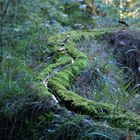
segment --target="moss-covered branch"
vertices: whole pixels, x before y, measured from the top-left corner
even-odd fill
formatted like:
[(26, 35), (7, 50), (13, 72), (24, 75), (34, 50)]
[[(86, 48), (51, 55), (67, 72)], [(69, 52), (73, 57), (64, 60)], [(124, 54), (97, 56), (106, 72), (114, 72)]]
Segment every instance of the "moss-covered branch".
[[(55, 64), (52, 64), (47, 68), (43, 70), (39, 77), (39, 79), (44, 77), (46, 74), (50, 73), (53, 68), (65, 63), (66, 65), (69, 60), (68, 58), (72, 57), (74, 59), (74, 63), (70, 63), (67, 65), (61, 70), (48, 79), (48, 85), (47, 85), (50, 92), (60, 99), (61, 102), (63, 102), (67, 108), (71, 110), (82, 114), (86, 114), (98, 120), (105, 120), (113, 127), (124, 129), (127, 129), (131, 131), (135, 131), (138, 134), (140, 134), (140, 116), (137, 115), (131, 112), (111, 104), (101, 103), (86, 99), (73, 92), (68, 90), (70, 84), (72, 84), (76, 76), (78, 76), (83, 68), (85, 68), (88, 62), (88, 60), (87, 56), (75, 48), (74, 49), (75, 42), (81, 38), (85, 38), (99, 36), (105, 34), (105, 31), (101, 30), (103, 31), (99, 31), (83, 33), (79, 32), (80, 33), (74, 32), (70, 33), (71, 37), (67, 44), (65, 46), (67, 49), (67, 53), (65, 54), (66, 58), (65, 60), (61, 59), (59, 59), (60, 61)], [(57, 35), (59, 36), (52, 37), (50, 38), (50, 42), (56, 41), (56, 45), (57, 44), (61, 42), (62, 39), (63, 41), (66, 35)]]

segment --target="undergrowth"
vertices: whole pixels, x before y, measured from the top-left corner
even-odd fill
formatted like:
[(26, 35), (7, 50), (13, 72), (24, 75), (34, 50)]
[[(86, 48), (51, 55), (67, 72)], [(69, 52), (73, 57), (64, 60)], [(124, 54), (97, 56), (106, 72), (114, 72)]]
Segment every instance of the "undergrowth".
[[(132, 104), (131, 108), (134, 108), (135, 99), (129, 100), (137, 91), (133, 89), (129, 91), (128, 88), (131, 82), (125, 83), (122, 78), (132, 81), (129, 76), (123, 74), (126, 68), (118, 68), (117, 63), (112, 56), (105, 48), (106, 47), (101, 40), (102, 44), (97, 45), (98, 42), (94, 40), (87, 40), (90, 34), (90, 29), (104, 27), (111, 27), (118, 26), (118, 14), (119, 10), (116, 11), (116, 7), (110, 9), (110, 7), (104, 8), (105, 4), (97, 2), (97, 13), (93, 16), (90, 12), (90, 3), (84, 8), (81, 7), (86, 3), (83, 1), (63, 0), (57, 1), (59, 0), (33, 0), (16, 0), (12, 1), (8, 0), (1, 0), (0, 5), (2, 14), (0, 14), (1, 18), (0, 25), (0, 82), (0, 140), (29, 140), (62, 139), (74, 140), (97, 139), (107, 140), (114, 139), (126, 139), (127, 135), (134, 136), (135, 138), (135, 133), (127, 131), (122, 131), (119, 129), (110, 127), (107, 121), (96, 121), (87, 116), (81, 115), (81, 112), (76, 113), (69, 111), (61, 104), (57, 104), (54, 98), (42, 83), (42, 79), (55, 68), (59, 65), (72, 62), (72, 57), (76, 58), (77, 52), (72, 50), (73, 42), (70, 47), (71, 51), (70, 57), (65, 56), (58, 59), (59, 57), (64, 55), (64, 53), (57, 53), (57, 47), (64, 42), (60, 35), (59, 44), (56, 45), (57, 38), (52, 36), (52, 42), (48, 42), (48, 38), (52, 35), (57, 36), (56, 33), (63, 33), (74, 29), (78, 29), (84, 31), (80, 35), (79, 32), (73, 31), (72, 34), (73, 38), (72, 41), (79, 40), (79, 36), (83, 34), (85, 40), (77, 44), (79, 49), (83, 51), (89, 55), (89, 67), (81, 73), (76, 84), (71, 87), (74, 91), (87, 98), (100, 102), (114, 103), (118, 106), (128, 107), (127, 103)], [(83, 59), (78, 62), (73, 68), (74, 74), (68, 70), (59, 73), (53, 82), (55, 82), (59, 79), (61, 83), (65, 80), (65, 86), (69, 87), (69, 82), (70, 76), (75, 80), (73, 75), (79, 73), (79, 63), (84, 64)], [(46, 69), (49, 70), (42, 73), (42, 69)], [(79, 58), (85, 58), (79, 53)], [(98, 30), (93, 32), (103, 32)], [(105, 14), (109, 14), (106, 18)], [(53, 64), (58, 62), (58, 65)], [(137, 103), (135, 108), (138, 108)], [(85, 32), (86, 29), (89, 32)], [(132, 72), (130, 70), (126, 72)], [(64, 73), (68, 73), (65, 76)], [(139, 23), (137, 25), (139, 28)]]
[[(50, 73), (55, 66), (54, 62), (58, 63), (62, 61), (64, 57), (60, 55), (56, 55), (57, 50), (54, 45), (46, 42), (40, 46), (33, 44), (41, 44), (36, 35), (35, 38), (31, 40), (21, 42), (27, 48), (21, 51), (17, 44), (17, 50), (20, 51), (21, 56), (18, 54), (13, 55), (12, 53), (5, 54), (4, 59), (1, 71), (1, 79), (5, 79), (1, 81), (1, 94), (0, 98), (1, 116), (1, 129), (0, 133), (2, 138), (15, 139), (53, 139), (68, 139), (72, 140), (77, 139), (107, 139), (119, 139), (125, 136), (131, 132), (126, 130), (124, 131), (117, 129), (112, 128), (106, 121), (100, 122), (95, 121), (82, 115), (78, 115), (62, 108), (58, 105), (56, 103), (50, 94), (45, 88), (45, 87), (39, 84), (36, 80), (40, 81), (44, 78), (46, 74)], [(127, 107), (126, 104), (128, 101), (130, 96), (127, 90), (128, 85), (123, 82), (123, 68), (121, 69), (115, 64), (117, 63), (110, 52), (105, 49), (109, 46), (104, 45), (100, 45), (97, 41), (93, 40), (85, 40), (77, 45), (78, 49), (82, 50), (89, 55), (89, 65), (87, 69), (82, 72), (78, 79), (77, 83), (78, 88), (73, 86), (74, 90), (83, 96), (89, 99), (92, 99), (98, 102), (113, 103), (118, 106)], [(72, 46), (69, 47), (72, 53), (70, 55), (74, 57), (78, 56), (80, 58), (84, 58), (82, 61), (77, 62), (73, 68), (74, 74), (79, 73), (79, 69), (77, 67), (79, 63), (84, 64), (85, 56), (80, 53), (79, 54), (71, 48)], [(54, 78), (55, 82), (59, 79), (65, 79), (66, 83), (65, 84), (68, 88), (69, 84), (67, 77), (67, 74), (65, 78), (64, 72), (59, 72), (57, 79)], [(46, 73), (41, 73), (39, 72), (44, 68), (49, 68), (50, 65), (50, 71), (46, 71)], [(74, 76), (67, 70), (64, 71), (69, 72), (68, 75)], [(40, 73), (39, 79), (35, 74)], [(66, 57), (68, 59), (71, 63), (71, 57)], [(133, 91), (132, 96), (137, 91)], [(48, 44), (46, 48), (45, 43)], [(58, 40), (61, 42), (61, 38)], [(60, 57), (62, 59), (57, 59)], [(66, 60), (64, 60), (65, 65)], [(132, 134), (135, 135), (132, 131)]]
[[(131, 86), (134, 81), (133, 71), (128, 67), (124, 65), (115, 59), (118, 54), (114, 54), (114, 48), (111, 48), (109, 44), (103, 39), (99, 39), (98, 41), (94, 39), (88, 39), (86, 40), (80, 40), (76, 47), (87, 54), (89, 58), (89, 64), (87, 68), (83, 71), (81, 73), (74, 85), (71, 85), (71, 89), (76, 92), (80, 95), (86, 98), (91, 99), (98, 102), (111, 103), (124, 108), (130, 108), (130, 103), (135, 95), (137, 95), (139, 89), (135, 88), (131, 87)], [(132, 104), (131, 103), (131, 110), (135, 106), (134, 103), (132, 108)], [(109, 36), (105, 38), (109, 38), (111, 36)], [(129, 75), (132, 74), (132, 76)]]

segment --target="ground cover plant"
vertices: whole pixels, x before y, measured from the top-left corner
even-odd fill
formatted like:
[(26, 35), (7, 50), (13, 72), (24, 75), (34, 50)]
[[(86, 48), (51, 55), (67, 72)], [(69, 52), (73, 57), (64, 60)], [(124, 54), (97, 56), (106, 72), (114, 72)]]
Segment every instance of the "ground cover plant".
[(135, 0), (122, 2), (118, 0), (117, 1), (83, 0), (36, 0), (32, 1), (28, 0), (1, 0), (0, 3), (0, 64), (0, 139), (5, 140), (17, 140), (21, 139), (34, 140), (86, 140), (123, 140), (140, 139), (140, 98), (139, 94), (140, 84), (140, 46), (140, 40), (139, 35), (140, 31), (139, 16), (139, 1)]

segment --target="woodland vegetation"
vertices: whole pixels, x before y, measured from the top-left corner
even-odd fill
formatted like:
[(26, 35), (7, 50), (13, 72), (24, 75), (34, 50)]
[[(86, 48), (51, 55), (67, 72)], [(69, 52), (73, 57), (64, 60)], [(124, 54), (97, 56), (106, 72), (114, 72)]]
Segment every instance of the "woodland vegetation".
[(140, 140), (140, 0), (0, 0), (0, 140)]

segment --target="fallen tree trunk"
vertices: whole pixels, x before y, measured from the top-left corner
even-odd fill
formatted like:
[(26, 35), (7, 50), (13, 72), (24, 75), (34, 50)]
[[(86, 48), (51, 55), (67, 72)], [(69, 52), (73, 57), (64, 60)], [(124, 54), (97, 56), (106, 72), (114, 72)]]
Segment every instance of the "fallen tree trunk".
[[(93, 119), (103, 121), (107, 121), (110, 125), (111, 127), (118, 128), (124, 130), (135, 131), (139, 136), (140, 132), (140, 116), (132, 112), (131, 112), (119, 107), (112, 104), (101, 103), (95, 102), (96, 101), (86, 99), (71, 91), (69, 91), (69, 85), (72, 84), (76, 76), (80, 74), (81, 70), (85, 68), (87, 63), (88, 63), (88, 59), (86, 55), (80, 52), (75, 48), (74, 47), (74, 42), (79, 39), (89, 37), (102, 35), (106, 33), (105, 31), (98, 31), (100, 32), (81, 33), (73, 34), (76, 32), (72, 32), (71, 35), (72, 36), (70, 40), (65, 46), (67, 48), (67, 52), (64, 53), (63, 56), (72, 57), (74, 61), (66, 66), (61, 70), (48, 79), (47, 83), (47, 87), (50, 92), (51, 93), (70, 110), (74, 111), (78, 113), (88, 115), (92, 117)], [(50, 38), (51, 43), (53, 40), (57, 42), (56, 44), (58, 44), (58, 40), (62, 39), (66, 36), (64, 35), (54, 37)], [(61, 61), (65, 61), (63, 59), (61, 60), (61, 56), (60, 55), (59, 60), (58, 64)], [(56, 60), (56, 64), (57, 66), (57, 61)], [(47, 71), (47, 69), (44, 70)], [(45, 74), (44, 77), (45, 79)]]

